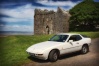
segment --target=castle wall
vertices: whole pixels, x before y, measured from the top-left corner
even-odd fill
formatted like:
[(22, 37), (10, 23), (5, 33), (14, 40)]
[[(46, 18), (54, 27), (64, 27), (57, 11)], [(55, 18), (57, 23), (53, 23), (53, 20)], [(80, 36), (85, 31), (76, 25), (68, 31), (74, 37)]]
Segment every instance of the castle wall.
[(64, 11), (62, 11), (59, 7), (57, 11), (57, 12), (45, 10), (35, 9), (34, 22), (34, 34), (54, 34), (59, 33), (68, 32), (69, 28), (69, 22), (68, 22), (70, 15), (66, 12), (65, 14)]

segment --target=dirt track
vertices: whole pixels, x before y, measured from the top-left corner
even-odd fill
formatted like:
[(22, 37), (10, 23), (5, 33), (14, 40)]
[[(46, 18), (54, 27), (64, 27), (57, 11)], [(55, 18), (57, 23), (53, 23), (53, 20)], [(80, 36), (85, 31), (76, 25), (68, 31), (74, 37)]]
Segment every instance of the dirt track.
[(28, 58), (32, 61), (31, 62), (23, 65), (21, 66), (99, 66), (99, 38), (94, 39), (92, 41), (92, 45), (90, 47), (90, 52), (86, 54), (83, 55), (79, 53), (76, 53), (70, 54), (60, 57), (58, 61), (56, 62), (52, 62), (40, 60), (32, 58)]

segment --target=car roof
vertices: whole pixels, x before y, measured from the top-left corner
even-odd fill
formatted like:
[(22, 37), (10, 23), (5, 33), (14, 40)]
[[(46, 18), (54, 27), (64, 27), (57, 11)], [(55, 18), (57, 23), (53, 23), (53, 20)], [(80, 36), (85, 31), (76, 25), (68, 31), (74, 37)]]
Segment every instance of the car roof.
[(59, 33), (56, 35), (79, 35), (81, 34), (73, 33)]

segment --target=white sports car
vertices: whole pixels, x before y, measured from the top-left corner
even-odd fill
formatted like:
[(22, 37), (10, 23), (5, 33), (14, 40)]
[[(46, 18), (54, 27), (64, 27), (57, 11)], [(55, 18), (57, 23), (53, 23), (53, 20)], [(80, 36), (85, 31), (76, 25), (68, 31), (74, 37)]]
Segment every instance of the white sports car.
[(91, 43), (91, 39), (86, 36), (80, 34), (76, 34), (64, 33), (59, 33), (61, 34), (57, 34), (55, 35), (47, 41), (36, 44), (33, 45), (29, 47), (26, 51), (27, 53), (36, 58), (45, 60), (49, 59), (51, 61), (57, 61), (60, 55), (62, 55), (68, 53), (79, 51), (81, 51), (82, 54), (86, 54), (89, 50), (89, 46)]

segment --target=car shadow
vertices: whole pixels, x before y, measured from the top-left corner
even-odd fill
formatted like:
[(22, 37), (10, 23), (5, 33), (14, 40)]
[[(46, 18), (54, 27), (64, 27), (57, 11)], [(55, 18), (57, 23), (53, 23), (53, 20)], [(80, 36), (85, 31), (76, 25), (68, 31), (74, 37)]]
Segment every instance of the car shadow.
[(28, 59), (30, 59), (32, 61), (42, 63), (46, 63), (51, 61), (48, 60), (43, 60), (35, 58), (31, 56), (29, 56)]
[[(61, 56), (60, 56), (58, 60), (60, 60), (73, 57), (80, 55), (82, 54), (79, 52), (72, 52), (74, 53), (65, 54)], [(47, 63), (51, 61), (47, 60), (43, 60), (35, 58), (31, 56), (29, 56), (28, 59), (30, 59), (32, 61), (40, 63)]]
[(77, 56), (81, 54), (80, 52), (75, 52), (71, 53), (65, 54), (59, 57), (59, 61), (60, 60), (73, 57)]

